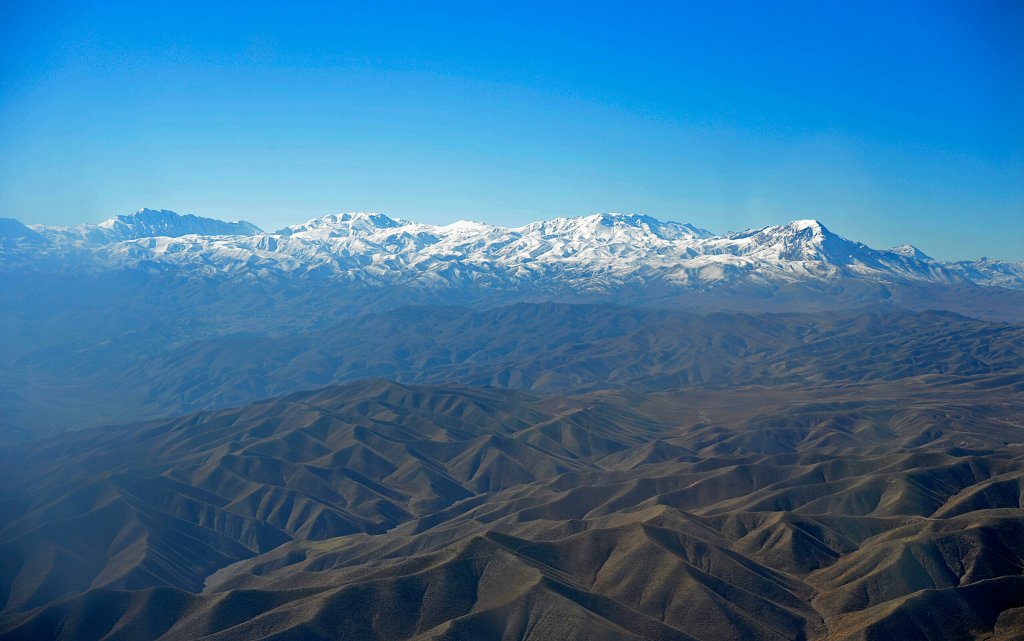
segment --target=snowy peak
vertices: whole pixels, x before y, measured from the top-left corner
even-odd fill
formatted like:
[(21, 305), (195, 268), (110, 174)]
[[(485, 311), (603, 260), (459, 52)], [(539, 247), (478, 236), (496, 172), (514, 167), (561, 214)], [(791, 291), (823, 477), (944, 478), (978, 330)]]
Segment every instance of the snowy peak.
[(376, 287), (402, 286), (425, 291), (453, 290), (504, 292), (610, 292), (625, 288), (637, 292), (711, 288), (741, 281), (756, 285), (848, 278), (881, 282), (910, 281), (952, 284), (972, 283), (1024, 289), (1024, 264), (987, 261), (948, 263), (934, 261), (911, 245), (879, 251), (837, 235), (812, 218), (720, 236), (686, 223), (661, 221), (642, 214), (603, 213), (579, 217), (561, 217), (514, 229), (466, 220), (444, 225), (413, 223), (377, 213), (339, 213), (312, 219), (271, 234), (262, 234), (256, 226), (146, 209), (99, 224), (68, 227), (26, 226), (12, 220), (0, 220), (0, 271), (32, 267), (61, 270), (137, 268), (178, 271), (182, 274), (325, 279)]
[(820, 235), (831, 234), (831, 232), (819, 221), (815, 219), (803, 219), (793, 221), (786, 225), (785, 227), (798, 232), (804, 232), (808, 231), (813, 235)]
[(916, 260), (934, 262), (934, 259), (913, 245), (907, 244), (902, 244), (889, 249), (888, 252), (908, 258), (911, 258)]
[(312, 219), (304, 223), (290, 226), (275, 233), (279, 235), (310, 239), (346, 238), (354, 236), (371, 234), (386, 229), (393, 229), (408, 224), (404, 221), (397, 220), (380, 213), (359, 212), (334, 214)]
[(953, 263), (946, 263), (945, 266), (960, 274), (965, 278), (977, 284), (1010, 288), (1015, 289), (1024, 289), (1024, 261), (1017, 262), (992, 260), (986, 257), (973, 261), (961, 261)]
[(152, 237), (179, 237), (189, 235), (216, 236), (249, 236), (263, 234), (262, 230), (254, 224), (244, 221), (227, 222), (216, 219), (201, 217), (189, 214), (181, 215), (169, 210), (153, 210), (143, 208), (131, 214), (112, 217), (96, 226), (100, 230), (107, 231), (115, 240), (129, 240)]
[(818, 242), (835, 235), (817, 220), (811, 219), (793, 221), (784, 225), (772, 225), (731, 234), (730, 237), (734, 239), (754, 239), (761, 243), (788, 240), (796, 240)]
[(525, 234), (546, 237), (576, 238), (581, 240), (592, 239), (604, 239), (620, 236), (638, 236), (649, 235), (665, 240), (693, 240), (710, 238), (714, 235), (706, 230), (684, 223), (660, 221), (650, 216), (639, 214), (602, 213), (581, 217), (562, 217), (530, 224), (520, 229)]
[(865, 245), (848, 240), (830, 231), (817, 220), (807, 219), (794, 221), (782, 226), (770, 226), (755, 230), (750, 230), (732, 235), (731, 239), (745, 245), (743, 254), (761, 258), (788, 261), (815, 261), (838, 265), (849, 265), (876, 253)]
[(794, 220), (786, 225), (764, 227), (760, 231), (775, 238), (785, 238), (805, 243), (819, 244), (832, 239), (843, 239), (826, 228), (820, 221), (813, 219)]

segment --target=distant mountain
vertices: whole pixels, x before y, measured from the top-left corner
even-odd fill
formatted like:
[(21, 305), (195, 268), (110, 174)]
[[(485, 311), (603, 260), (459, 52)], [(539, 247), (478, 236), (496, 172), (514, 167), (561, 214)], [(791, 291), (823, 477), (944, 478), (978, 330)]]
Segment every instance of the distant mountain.
[(611, 214), (607, 213), (581, 217), (565, 217), (532, 223), (522, 228), (523, 234), (538, 236), (545, 238), (570, 238), (574, 240), (622, 240), (650, 235), (662, 240), (691, 242), (715, 237), (713, 233), (686, 223), (664, 222), (645, 215), (629, 214)]
[(998, 261), (985, 258), (975, 261), (962, 261), (946, 264), (947, 268), (961, 275), (965, 278), (977, 284), (982, 285), (1021, 289), (1024, 282), (1024, 262), (1016, 262)]
[(667, 291), (706, 291), (739, 284), (767, 287), (848, 279), (877, 283), (926, 283), (948, 285), (977, 285), (1024, 289), (1024, 264), (987, 261), (940, 263), (908, 244), (885, 252), (834, 234), (817, 220), (805, 220), (720, 236), (688, 224), (662, 221), (641, 214), (608, 214), (548, 220), (514, 228), (462, 221), (448, 225), (419, 224), (373, 213), (345, 213), (321, 217), (268, 234), (248, 222), (229, 222), (146, 209), (99, 224), (65, 228), (32, 227), (47, 243), (15, 244), (0, 259), (0, 270), (20, 270), (28, 266), (52, 271), (147, 269), (206, 277), (237, 276), (324, 280), (368, 286), (396, 286), (432, 292), (473, 289), (543, 295), (570, 293), (592, 295), (641, 288), (662, 294)]
[(182, 215), (166, 210), (141, 209), (132, 214), (115, 216), (99, 224), (98, 228), (108, 230), (115, 239), (128, 240), (161, 236), (174, 237), (189, 235), (216, 236), (235, 235), (249, 236), (263, 234), (262, 230), (254, 224), (244, 221), (226, 222), (215, 219), (195, 216), (190, 214)]
[(889, 252), (917, 260), (928, 261), (933, 261), (934, 259), (923, 252), (915, 246), (908, 244), (904, 244), (891, 248)]
[(26, 247), (37, 247), (46, 243), (46, 240), (44, 236), (14, 219), (8, 218), (0, 218), (0, 249), (13, 249), (19, 246)]
[[(20, 440), (63, 429), (251, 400), (271, 394), (370, 375), (402, 378), (418, 367), (414, 382), (460, 381), (559, 391), (599, 387), (611, 374), (566, 354), (566, 379), (555, 381), (549, 371), (564, 371), (556, 364), (525, 368), (483, 351), (469, 368), (458, 365), (481, 346), (453, 331), (444, 314), (426, 324), (415, 318), (383, 335), (364, 318), (409, 306), (432, 309), (462, 307), (456, 316), (524, 303), (608, 304), (696, 312), (790, 313), (843, 311), (946, 310), (988, 321), (1024, 321), (1024, 264), (989, 261), (940, 263), (918, 252), (877, 250), (840, 236), (813, 219), (720, 236), (691, 225), (624, 213), (553, 219), (512, 229), (470, 221), (431, 226), (368, 213), (331, 215), (268, 234), (251, 225), (144, 210), (99, 224), (57, 229), (0, 220), (0, 337), (0, 441)], [(683, 381), (705, 378), (718, 366), (673, 363), (678, 348), (665, 344), (658, 364), (622, 363), (615, 378), (648, 388), (650, 380)], [(531, 331), (560, 336), (562, 349), (584, 319), (569, 316), (556, 322), (537, 316), (517, 324), (493, 323), (508, 337), (523, 339), (506, 347), (509, 355), (561, 353), (529, 338)], [(435, 332), (434, 360), (418, 364), (399, 349)], [(629, 355), (629, 342), (649, 337), (627, 333), (616, 353)]]
[(343, 213), (312, 219), (302, 224), (290, 226), (276, 232), (279, 235), (292, 237), (322, 240), (332, 238), (346, 238), (351, 236), (369, 234), (384, 229), (392, 229), (402, 226), (404, 223), (382, 214), (374, 213)]
[(98, 224), (84, 224), (73, 227), (49, 227), (38, 225), (32, 226), (36, 232), (57, 244), (75, 244), (87, 246), (102, 246), (132, 240), (160, 237), (174, 238), (191, 235), (211, 237), (232, 235), (249, 236), (264, 234), (260, 227), (245, 221), (229, 222), (187, 214), (183, 215), (167, 210), (154, 210), (143, 208), (131, 214), (115, 216)]

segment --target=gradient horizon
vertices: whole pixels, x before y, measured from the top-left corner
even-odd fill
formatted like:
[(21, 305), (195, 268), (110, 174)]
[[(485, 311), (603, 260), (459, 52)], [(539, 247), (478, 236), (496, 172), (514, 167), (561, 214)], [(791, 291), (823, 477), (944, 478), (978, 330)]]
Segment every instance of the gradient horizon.
[(338, 211), (377, 211), (422, 222), (443, 223), (465, 218), (514, 227), (541, 218), (611, 211), (642, 213), (722, 232), (816, 217), (836, 233), (881, 249), (909, 241), (937, 259), (997, 258), (1024, 261), (1024, 4), (1012, 2), (920, 2), (836, 4), (794, 2), (779, 6), (653, 3), (634, 11), (624, 4), (498, 5), (383, 3), (337, 6), (331, 3), (56, 3), (0, 6), (0, 214), (29, 223), (65, 225), (97, 221), (148, 206), (225, 219), (247, 219), (269, 230)]

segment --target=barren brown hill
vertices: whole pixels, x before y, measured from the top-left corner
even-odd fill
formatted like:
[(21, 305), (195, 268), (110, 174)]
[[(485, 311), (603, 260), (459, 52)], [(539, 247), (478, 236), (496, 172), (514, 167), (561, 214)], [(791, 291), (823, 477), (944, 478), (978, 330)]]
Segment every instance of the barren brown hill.
[(1008, 362), (1005, 373), (905, 376), (887, 380), (806, 381), (804, 385), (709, 387), (659, 392), (604, 390), (566, 397), (490, 388), (414, 385), (368, 380), (175, 419), (72, 433), (4, 450), (0, 583), (4, 639), (706, 639), (951, 639), (1019, 636), (1024, 608), (1024, 409), (1019, 373)]

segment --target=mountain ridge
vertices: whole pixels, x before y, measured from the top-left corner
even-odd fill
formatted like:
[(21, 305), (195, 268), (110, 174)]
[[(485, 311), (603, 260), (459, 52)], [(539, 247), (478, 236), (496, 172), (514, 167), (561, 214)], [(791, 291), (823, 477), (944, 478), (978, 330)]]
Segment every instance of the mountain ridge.
[(416, 223), (377, 213), (343, 213), (320, 217), (270, 233), (244, 221), (231, 223), (166, 211), (142, 209), (132, 215), (114, 217), (103, 223), (66, 228), (31, 225), (32, 238), (4, 232), (4, 253), (0, 255), (0, 271), (116, 270), (121, 269), (171, 270), (184, 275), (329, 280), (376, 285), (402, 285), (425, 290), (458, 289), (471, 284), (498, 290), (526, 290), (539, 287), (584, 292), (608, 291), (638, 286), (701, 291), (741, 282), (764, 286), (786, 283), (833, 281), (841, 278), (869, 281), (992, 286), (1024, 290), (1024, 263), (991, 260), (939, 262), (910, 245), (882, 251), (837, 235), (818, 221), (810, 219), (719, 235), (686, 223), (666, 222), (641, 214), (599, 214), (541, 221), (515, 228), (465, 221), (444, 225)]
[(219, 236), (232, 235), (247, 236), (264, 234), (263, 230), (254, 224), (243, 220), (227, 222), (219, 219), (187, 214), (179, 214), (170, 210), (142, 208), (129, 214), (116, 215), (97, 224), (85, 223), (70, 227), (35, 225), (25, 226), (56, 243), (93, 247), (146, 238), (163, 237), (180, 237), (189, 235), (204, 236)]

